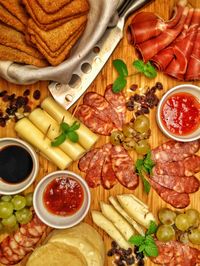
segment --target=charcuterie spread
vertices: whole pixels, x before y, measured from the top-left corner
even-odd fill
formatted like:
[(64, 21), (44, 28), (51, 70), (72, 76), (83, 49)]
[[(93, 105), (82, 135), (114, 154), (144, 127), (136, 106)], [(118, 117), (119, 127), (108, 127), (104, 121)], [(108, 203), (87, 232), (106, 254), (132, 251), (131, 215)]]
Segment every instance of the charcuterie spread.
[[(171, 266), (200, 266), (200, 211), (199, 207), (200, 175), (200, 88), (198, 83), (200, 70), (199, 44), (200, 16), (198, 1), (193, 1), (198, 4), (189, 3), (185, 0), (165, 1), (156, 0), (135, 14), (131, 14), (127, 20), (124, 37), (103, 71), (70, 109), (60, 103), (65, 101), (60, 94), (60, 102), (56, 101), (53, 94), (49, 95), (46, 82), (23, 87), (0, 81), (0, 265), (37, 266), (150, 266), (156, 265)], [(0, 0), (0, 59), (41, 66), (49, 64), (57, 65), (67, 58), (83, 33), (87, 23), (90, 1), (84, 0), (36, 0), (32, 1), (24, 0), (6, 1)], [(91, 67), (80, 82), (80, 87), (74, 88), (69, 83), (65, 88), (72, 90), (82, 90), (82, 83), (87, 81), (87, 74), (96, 70)], [(95, 55), (96, 64), (102, 60), (101, 55), (103, 49), (97, 45), (91, 53)], [(117, 30), (114, 19), (106, 32), (110, 43), (113, 30)], [(121, 22), (121, 15), (132, 2), (128, 0), (118, 11)], [(174, 6), (170, 21), (163, 18), (167, 9)], [(133, 44), (140, 57), (139, 59), (134, 53)], [(62, 84), (57, 84), (57, 90), (63, 89)], [(176, 79), (189, 82), (184, 84)], [(84, 61), (84, 67), (90, 64)]]

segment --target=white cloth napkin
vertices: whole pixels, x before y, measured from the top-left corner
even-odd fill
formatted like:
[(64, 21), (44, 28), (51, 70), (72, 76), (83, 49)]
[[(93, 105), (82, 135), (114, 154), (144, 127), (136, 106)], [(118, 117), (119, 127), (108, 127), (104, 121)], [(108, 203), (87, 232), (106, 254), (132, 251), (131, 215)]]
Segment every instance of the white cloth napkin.
[(55, 67), (50, 67), (38, 68), (33, 66), (27, 65), (23, 65), (19, 64), (9, 61), (0, 61), (0, 76), (9, 81), (16, 84), (29, 84), (34, 83), (40, 80), (47, 80), (56, 81), (60, 83), (68, 83), (74, 70), (79, 64), (79, 63), (92, 49), (105, 31), (109, 23), (117, 8), (124, 0), (89, 0), (90, 4), (90, 9), (87, 26), (85, 31), (81, 39), (74, 49), (70, 57), (65, 61), (59, 65)]

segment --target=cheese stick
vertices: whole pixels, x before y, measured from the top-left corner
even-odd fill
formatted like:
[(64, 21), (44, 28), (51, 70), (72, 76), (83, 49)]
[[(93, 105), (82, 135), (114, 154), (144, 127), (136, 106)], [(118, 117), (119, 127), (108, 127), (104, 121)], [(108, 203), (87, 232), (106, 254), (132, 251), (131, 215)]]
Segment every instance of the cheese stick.
[[(54, 140), (58, 135), (59, 137), (60, 133), (59, 124), (50, 116), (43, 110), (39, 108), (38, 108), (31, 112), (29, 116), (29, 118), (34, 125), (45, 134), (47, 133), (48, 138), (52, 140)], [(67, 139), (58, 147), (62, 150), (71, 158), (75, 161), (79, 159), (85, 152), (85, 151), (82, 146), (77, 143), (72, 142), (68, 139)]]
[[(48, 97), (41, 103), (41, 107), (52, 117), (60, 124), (63, 121), (71, 125), (73, 122), (79, 120), (75, 118), (74, 118), (69, 111), (66, 110), (60, 105), (56, 102), (54, 100), (52, 97)], [(81, 122), (81, 125), (77, 132), (79, 136), (79, 143), (87, 150), (91, 149), (91, 147), (95, 144), (98, 139), (98, 136), (95, 134), (89, 129), (84, 125)]]
[(62, 170), (67, 168), (72, 161), (73, 160), (60, 149), (57, 147), (53, 147), (51, 146), (51, 142), (49, 138), (44, 138), (44, 134), (35, 126), (33, 124), (29, 119), (25, 118), (23, 118), (16, 123), (15, 128), (16, 131), (20, 137), (28, 142), (32, 145), (39, 150), (60, 169)]

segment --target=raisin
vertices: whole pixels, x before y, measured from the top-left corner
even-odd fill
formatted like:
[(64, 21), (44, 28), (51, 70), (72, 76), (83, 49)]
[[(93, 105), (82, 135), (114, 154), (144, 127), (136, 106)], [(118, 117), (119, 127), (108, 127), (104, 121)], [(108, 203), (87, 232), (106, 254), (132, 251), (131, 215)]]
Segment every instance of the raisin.
[(136, 116), (143, 115), (144, 114), (143, 110), (140, 109), (136, 112), (135, 113)]
[(149, 112), (149, 111), (148, 107), (143, 107), (142, 105), (141, 110), (144, 114), (148, 114)]
[(145, 264), (144, 265), (144, 260), (142, 259), (138, 261), (138, 266), (144, 266)]
[(132, 253), (132, 249), (130, 248), (128, 248), (125, 252), (126, 255), (131, 255)]
[(126, 261), (127, 265), (131, 265), (134, 264), (135, 260), (136, 259), (132, 256), (126, 259)]
[(116, 242), (114, 241), (112, 241), (111, 244), (112, 248), (117, 248), (118, 246)]
[(8, 96), (8, 100), (11, 101), (15, 99), (16, 94), (12, 93), (14, 94), (12, 94)]
[(134, 253), (136, 254), (138, 251), (139, 249), (136, 245), (134, 248)]
[(7, 121), (8, 119), (9, 121), (9, 115), (7, 114), (5, 115), (4, 116), (3, 118)]
[(0, 110), (0, 117), (3, 117), (3, 112), (4, 111)]
[(126, 103), (126, 107), (129, 111), (133, 111), (134, 109), (134, 102), (129, 101)]
[(9, 107), (6, 109), (6, 113), (9, 115), (14, 115), (16, 113), (17, 109), (16, 107), (14, 108), (15, 107), (11, 108), (11, 106), (9, 109)]
[(107, 253), (107, 256), (111, 257), (112, 256), (115, 254), (115, 250), (114, 249), (110, 249)]
[(137, 84), (132, 84), (130, 88), (131, 91), (133, 91), (137, 90), (138, 86)]
[(10, 97), (6, 94), (5, 94), (2, 99), (4, 102), (8, 102), (9, 101), (8, 97)]
[(17, 99), (16, 104), (17, 108), (19, 108), (25, 105), (26, 105), (26, 99), (22, 96), (18, 96)]
[(24, 112), (29, 112), (27, 113), (31, 112), (31, 107), (29, 105), (25, 105), (24, 108)]
[(23, 92), (23, 96), (29, 96), (30, 95), (30, 91), (31, 90), (27, 89)]
[(139, 261), (140, 260), (144, 258), (144, 256), (143, 252), (138, 252), (136, 253), (136, 257)]
[(156, 85), (155, 85), (158, 90), (162, 90), (163, 88), (163, 84), (160, 82), (156, 82)]
[(6, 125), (6, 121), (2, 116), (0, 119), (0, 125), (1, 127), (5, 127)]
[(33, 98), (36, 100), (39, 100), (41, 95), (40, 91), (39, 90), (35, 90), (33, 94)]
[(6, 95), (8, 93), (6, 92), (8, 91), (4, 90), (0, 92), (0, 97), (2, 97)]
[(125, 264), (123, 261), (119, 260), (115, 260), (116, 265), (119, 266), (124, 266)]

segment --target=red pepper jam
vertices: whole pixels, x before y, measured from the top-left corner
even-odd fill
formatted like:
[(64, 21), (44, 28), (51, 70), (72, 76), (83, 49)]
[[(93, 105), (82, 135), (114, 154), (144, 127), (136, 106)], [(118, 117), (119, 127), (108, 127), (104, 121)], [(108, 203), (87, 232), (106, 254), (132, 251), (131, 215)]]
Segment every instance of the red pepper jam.
[(56, 215), (63, 216), (67, 216), (72, 215), (78, 211), (81, 207), (83, 203), (84, 196), (84, 192), (82, 187), (79, 182), (78, 182), (74, 179), (70, 177), (64, 177), (58, 177), (49, 183), (44, 192), (43, 197), (44, 204), (48, 211)]
[(199, 127), (200, 123), (200, 104), (197, 98), (189, 93), (176, 93), (169, 97), (164, 103), (161, 112), (161, 118), (165, 127), (172, 133), (178, 135), (185, 135), (189, 134), (193, 132)]

